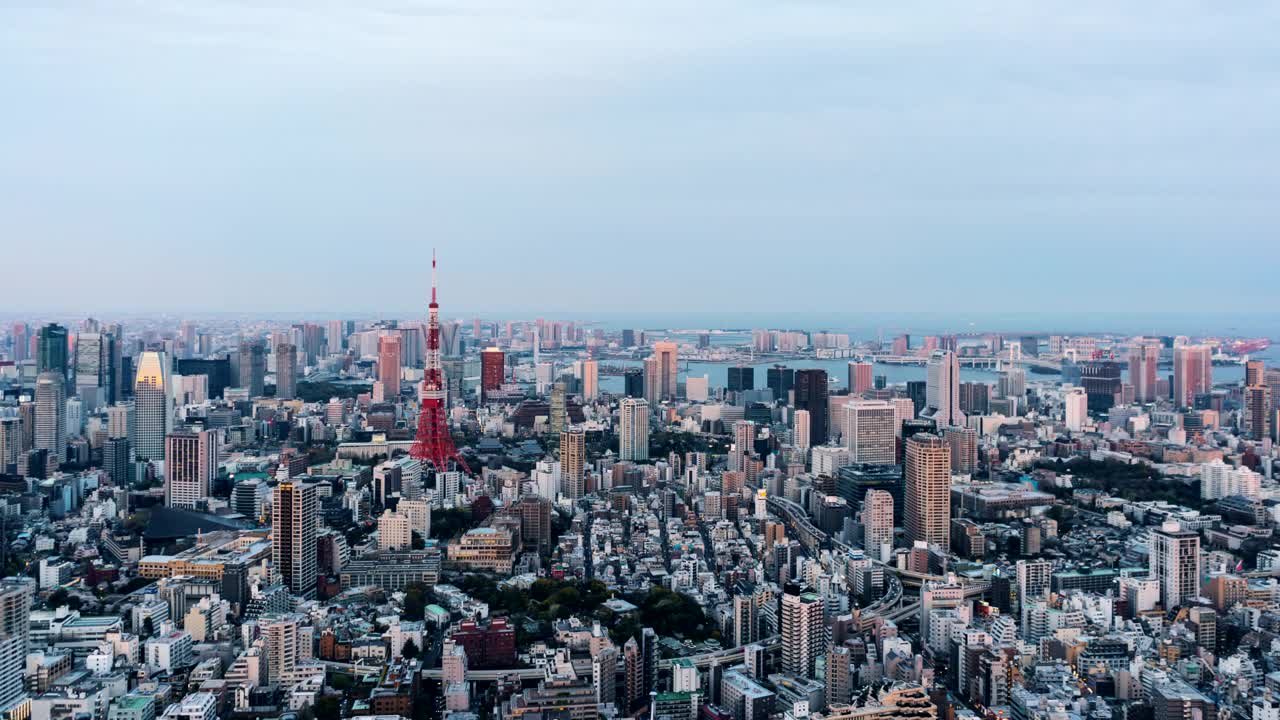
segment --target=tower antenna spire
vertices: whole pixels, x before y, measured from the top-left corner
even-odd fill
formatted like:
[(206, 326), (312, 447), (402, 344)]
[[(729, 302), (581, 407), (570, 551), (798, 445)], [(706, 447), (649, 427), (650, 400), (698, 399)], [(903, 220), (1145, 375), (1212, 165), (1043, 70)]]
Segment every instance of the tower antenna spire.
[(437, 473), (447, 472), (450, 460), (468, 474), (470, 470), (456, 449), (447, 415), (447, 395), (441, 360), (439, 311), (436, 283), (436, 255), (434, 247), (432, 257), (431, 300), (428, 311), (425, 370), (421, 390), (421, 403), (415, 440), (410, 452), (412, 457), (432, 465)]

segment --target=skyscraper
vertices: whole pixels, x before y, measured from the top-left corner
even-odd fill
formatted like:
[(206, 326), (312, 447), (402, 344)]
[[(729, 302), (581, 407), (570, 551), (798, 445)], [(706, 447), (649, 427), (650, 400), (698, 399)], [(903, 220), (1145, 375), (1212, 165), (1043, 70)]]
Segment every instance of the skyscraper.
[(165, 439), (165, 502), (166, 506), (193, 509), (199, 502), (208, 498), (211, 483), (217, 472), (218, 449), (216, 431), (212, 430), (179, 431), (168, 434)]
[(1200, 572), (1199, 533), (1182, 529), (1176, 519), (1164, 523), (1159, 529), (1152, 532), (1149, 559), (1149, 576), (1159, 581), (1162, 605), (1167, 610), (1183, 605), (1199, 594)]
[(874, 388), (874, 378), (873, 373), (874, 367), (873, 363), (867, 362), (850, 362), (848, 365), (848, 385), (851, 394), (861, 394)]
[(560, 433), (560, 458), (562, 485), (564, 495), (575, 500), (582, 497), (585, 493), (585, 433), (576, 429), (570, 429)]
[(727, 382), (726, 389), (730, 392), (737, 392), (754, 389), (754, 367), (747, 365), (737, 365), (728, 367)]
[(481, 352), (481, 402), (487, 402), (491, 393), (501, 389), (505, 379), (505, 355), (502, 350), (496, 347), (489, 347)]
[(261, 397), (264, 392), (266, 364), (265, 348), (261, 340), (242, 340), (239, 344), (238, 364), (239, 374), (238, 382), (240, 387), (249, 391), (250, 397)]
[(907, 543), (924, 542), (949, 551), (951, 458), (949, 446), (936, 435), (929, 433), (918, 433), (905, 441), (905, 496), (904, 523)]
[(1208, 393), (1212, 387), (1212, 364), (1210, 347), (1202, 345), (1185, 345), (1174, 348), (1173, 377), (1173, 399), (1176, 406), (1183, 407), (1192, 407), (1197, 395)]
[(829, 437), (829, 391), (826, 371), (821, 369), (802, 369), (795, 372), (794, 380), (795, 408), (809, 412), (810, 427), (810, 446), (824, 445)]
[(844, 434), (845, 446), (852, 450), (852, 462), (884, 465), (893, 465), (896, 460), (896, 440), (895, 423), (897, 412), (893, 405), (884, 401), (861, 400), (851, 402), (845, 406), (844, 413), (845, 417)]
[(1265, 384), (1266, 372), (1265, 362), (1260, 360), (1250, 360), (1245, 363), (1245, 386)]
[(1157, 394), (1156, 390), (1160, 347), (1158, 343), (1145, 341), (1140, 341), (1131, 346), (1129, 357), (1129, 382), (1133, 385), (1136, 401), (1142, 403), (1150, 403), (1155, 401)]
[(644, 376), (644, 371), (639, 368), (629, 368), (624, 371), (624, 393), (626, 397), (635, 398), (641, 398), (645, 397)]
[(815, 593), (801, 590), (796, 585), (788, 585), (783, 592), (781, 606), (782, 672), (802, 677), (815, 677), (816, 660), (826, 652), (826, 627), (824, 621), (824, 604), (820, 596)]
[(68, 332), (66, 328), (54, 323), (41, 327), (38, 338), (37, 355), (37, 373), (52, 372), (58, 374), (65, 380), (67, 376), (69, 347)]
[(30, 707), (21, 708), (27, 701), (24, 677), (26, 656), (29, 650), (30, 614), (32, 598), (35, 591), (34, 581), (26, 578), (11, 577), (0, 580), (0, 717), (26, 717)]
[(1271, 436), (1273, 415), (1272, 411), (1273, 399), (1271, 388), (1265, 384), (1258, 384), (1245, 387), (1244, 391), (1243, 430), (1256, 440), (1261, 440)]
[(863, 529), (863, 546), (868, 556), (886, 562), (892, 554), (894, 534), (894, 499), (890, 492), (880, 489), (869, 489), (864, 497), (861, 515), (861, 522)]
[(790, 392), (794, 386), (795, 370), (778, 364), (766, 369), (767, 387), (772, 391), (775, 400), (784, 404), (789, 403)]
[(272, 524), (272, 564), (293, 594), (306, 598), (314, 598), (316, 593), (317, 569), (317, 543), (319, 500), (317, 485), (288, 480), (277, 485), (273, 491)]
[(1090, 410), (1097, 412), (1104, 412), (1115, 406), (1122, 391), (1121, 370), (1118, 363), (1106, 360), (1086, 361), (1079, 364), (1081, 375), (1081, 383), (1087, 396), (1087, 403)]
[(676, 343), (667, 341), (659, 341), (654, 343), (654, 352), (651, 359), (655, 363), (652, 370), (655, 387), (651, 391), (648, 385), (650, 378), (646, 375), (646, 394), (652, 403), (662, 400), (676, 397), (677, 391), (678, 364), (677, 347)]
[(159, 351), (146, 351), (139, 355), (134, 384), (134, 419), (136, 436), (133, 443), (135, 455), (141, 460), (160, 461), (164, 460), (165, 438), (172, 428), (173, 414), (171, 374), (167, 354)]
[(1083, 388), (1077, 387), (1072, 387), (1064, 392), (1065, 415), (1064, 419), (1067, 430), (1074, 432), (1080, 432), (1088, 418), (1088, 398)]
[(636, 461), (649, 460), (649, 403), (643, 399), (626, 398), (620, 402), (619, 456), (621, 460)]
[(934, 419), (937, 426), (963, 425), (965, 417), (959, 406), (959, 360), (955, 353), (950, 351), (936, 351), (930, 356), (927, 366), (926, 394), (925, 403), (927, 410), (921, 415)]
[(296, 395), (297, 357), (297, 349), (295, 345), (286, 343), (279, 343), (275, 349), (276, 373), (276, 397), (282, 399), (293, 399)]
[(19, 454), (23, 451), (22, 445), (23, 435), (22, 421), (20, 417), (13, 416), (9, 417), (0, 417), (0, 474), (15, 472)]
[(973, 428), (952, 426), (943, 429), (942, 434), (949, 448), (951, 456), (951, 471), (957, 474), (972, 474), (976, 472), (978, 467), (978, 438), (977, 431)]
[(567, 429), (567, 400), (565, 382), (556, 382), (552, 384), (549, 403), (549, 430), (555, 436)]
[(582, 395), (585, 400), (589, 402), (597, 399), (599, 395), (598, 380), (598, 364), (596, 360), (589, 359), (582, 362)]
[(792, 444), (797, 450), (806, 451), (811, 447), (811, 417), (809, 411), (805, 410), (795, 410), (793, 415), (792, 440)]
[(11, 333), (12, 353), (11, 358), (18, 363), (27, 360), (30, 355), (30, 330), (28, 324), (21, 322), (17, 322), (13, 324)]
[(75, 391), (87, 408), (92, 410), (110, 402), (111, 379), (109, 375), (111, 335), (84, 331), (76, 337), (76, 348), (74, 370)]
[(35, 391), (35, 415), (34, 448), (46, 450), (57, 458), (59, 464), (66, 461), (66, 402), (64, 376), (52, 371), (40, 372), (37, 379)]
[(402, 346), (400, 334), (383, 335), (378, 338), (378, 360), (377, 375), (378, 381), (382, 383), (384, 392), (387, 398), (394, 398), (399, 396), (400, 390)]

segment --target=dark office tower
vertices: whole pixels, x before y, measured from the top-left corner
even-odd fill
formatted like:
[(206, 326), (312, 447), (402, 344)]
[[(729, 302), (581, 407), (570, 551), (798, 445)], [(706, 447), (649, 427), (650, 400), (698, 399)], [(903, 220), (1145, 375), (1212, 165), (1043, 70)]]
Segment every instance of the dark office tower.
[(1122, 392), (1121, 369), (1118, 363), (1111, 361), (1088, 361), (1080, 363), (1081, 377), (1081, 383), (1088, 397), (1088, 410), (1100, 412), (1108, 410), (1116, 404), (1117, 396)]
[(1039, 351), (1039, 338), (1036, 336), (1023, 336), (1020, 341), (1022, 354), (1027, 356), (1038, 357)]
[(985, 415), (989, 412), (990, 385), (979, 382), (961, 382), (959, 387), (960, 407), (961, 411), (967, 414)]
[(261, 340), (246, 340), (239, 343), (239, 387), (249, 390), (250, 397), (261, 397), (264, 392), (266, 363), (265, 349)]
[(640, 398), (644, 397), (644, 375), (642, 370), (638, 368), (630, 368), (624, 371), (624, 392), (627, 397), (634, 398)]
[(631, 329), (624, 329), (621, 333), (621, 347), (634, 347), (636, 344), (636, 340), (635, 331)]
[(815, 446), (825, 444), (829, 437), (829, 391), (826, 371), (821, 369), (802, 369), (795, 372), (795, 409), (806, 410), (810, 413), (810, 445)]
[(272, 560), (274, 568), (282, 578), (292, 594), (305, 598), (315, 598), (317, 571), (317, 541), (319, 504), (318, 485), (287, 480), (274, 487), (272, 510)]
[(103, 443), (103, 468), (111, 477), (112, 482), (116, 485), (123, 486), (128, 484), (130, 475), (129, 470), (131, 455), (128, 438), (110, 438)]
[(232, 373), (230, 360), (226, 358), (217, 358), (215, 359), (178, 359), (177, 364), (177, 371), (180, 376), (205, 375), (207, 378), (208, 394), (211, 399), (221, 397), (225, 388), (231, 386)]
[(906, 384), (906, 391), (907, 397), (911, 399), (918, 413), (922, 411), (926, 408), (927, 392), (927, 381), (908, 381)]
[(296, 396), (297, 376), (297, 359), (298, 355), (296, 346), (288, 343), (279, 343), (275, 349), (276, 371), (276, 397), (282, 399), (292, 399)]
[(481, 352), (481, 401), (485, 403), (489, 398), (491, 393), (500, 390), (505, 380), (505, 353), (497, 347), (490, 347)]
[(740, 365), (728, 367), (727, 391), (736, 392), (750, 390), (754, 390), (754, 367)]
[(69, 361), (68, 340), (68, 333), (67, 329), (55, 323), (42, 327), (39, 334), (37, 357), (37, 373), (52, 372), (59, 374), (65, 381), (67, 374)]
[(789, 403), (789, 394), (794, 386), (795, 370), (778, 364), (767, 369), (767, 386), (773, 393), (774, 399), (782, 403)]
[(1265, 384), (1248, 385), (1244, 390), (1242, 421), (1242, 429), (1251, 437), (1256, 440), (1262, 440), (1272, 435), (1273, 398), (1271, 387)]

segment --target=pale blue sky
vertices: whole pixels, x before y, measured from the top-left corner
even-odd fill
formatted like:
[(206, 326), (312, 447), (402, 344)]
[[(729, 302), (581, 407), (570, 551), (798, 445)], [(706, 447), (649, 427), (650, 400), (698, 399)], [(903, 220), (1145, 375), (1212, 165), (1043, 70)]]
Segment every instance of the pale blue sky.
[[(1280, 4), (1269, 2), (963, 1), (799, 2), (652, 0), (629, 2), (502, 1), (323, 3), (313, 1), (104, 3), (9, 0), (0, 7), (0, 278), (10, 310), (407, 310), (424, 302), (430, 245), (440, 247), (446, 304), (478, 311), (713, 311), (1148, 310), (1275, 308), (1280, 185)], [(63, 284), (47, 282), (56, 263)]]

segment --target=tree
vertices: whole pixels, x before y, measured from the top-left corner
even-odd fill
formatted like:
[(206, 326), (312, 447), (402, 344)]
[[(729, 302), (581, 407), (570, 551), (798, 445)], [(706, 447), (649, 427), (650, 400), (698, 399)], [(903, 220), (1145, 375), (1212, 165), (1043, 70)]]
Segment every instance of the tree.
[(314, 707), (314, 712), (316, 720), (340, 720), (342, 705), (341, 698), (337, 695), (327, 694), (319, 697), (316, 701)]
[(412, 638), (405, 640), (401, 653), (404, 658), (411, 660), (417, 658), (420, 654), (420, 650)]
[(405, 587), (404, 615), (407, 620), (422, 620), (424, 616), (426, 603), (426, 588), (420, 583), (411, 583)]

